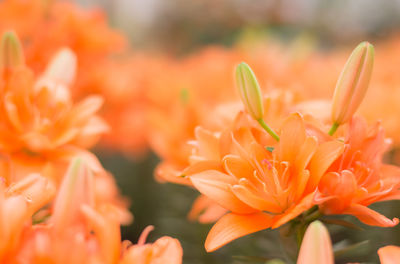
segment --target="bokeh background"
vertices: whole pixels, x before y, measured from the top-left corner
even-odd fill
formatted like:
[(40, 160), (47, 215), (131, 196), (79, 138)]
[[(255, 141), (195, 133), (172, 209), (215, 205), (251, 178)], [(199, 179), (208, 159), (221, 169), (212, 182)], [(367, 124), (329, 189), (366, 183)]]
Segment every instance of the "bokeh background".
[[(400, 33), (400, 0), (385, 1), (367, 0), (338, 1), (322, 0), (140, 0), (78, 0), (78, 4), (86, 8), (98, 7), (104, 9), (108, 16), (109, 24), (127, 35), (134, 50), (166, 55), (178, 58), (189, 56), (210, 45), (216, 45), (228, 48), (245, 39), (260, 39), (271, 38), (288, 45), (301, 39), (313, 42), (318, 49), (328, 50), (340, 47), (353, 47), (364, 39), (376, 44)], [(222, 249), (210, 254), (205, 253), (203, 245), (207, 233), (211, 226), (189, 221), (186, 216), (197, 194), (195, 190), (182, 186), (168, 183), (160, 184), (154, 180), (153, 171), (159, 160), (155, 153), (148, 152), (138, 157), (98, 148), (94, 150), (104, 165), (115, 177), (123, 195), (129, 198), (135, 219), (131, 225), (122, 228), (123, 238), (136, 242), (142, 230), (149, 224), (154, 225), (155, 229), (150, 235), (149, 240), (153, 241), (160, 236), (167, 235), (178, 238), (182, 244), (184, 252), (184, 263), (264, 263), (269, 259), (280, 255), (285, 249), (277, 231), (264, 231), (239, 239)], [(339, 264), (350, 261), (363, 261), (367, 263), (378, 263), (376, 251), (379, 247), (389, 244), (400, 245), (400, 227), (385, 229), (364, 226), (352, 218), (347, 219), (362, 227), (365, 231), (331, 227), (334, 241), (340, 245), (360, 243), (358, 247), (349, 253), (343, 252), (337, 259)], [(400, 216), (400, 207), (398, 202), (385, 202), (372, 207), (390, 217)], [(390, 153), (386, 160), (393, 162), (397, 162)]]

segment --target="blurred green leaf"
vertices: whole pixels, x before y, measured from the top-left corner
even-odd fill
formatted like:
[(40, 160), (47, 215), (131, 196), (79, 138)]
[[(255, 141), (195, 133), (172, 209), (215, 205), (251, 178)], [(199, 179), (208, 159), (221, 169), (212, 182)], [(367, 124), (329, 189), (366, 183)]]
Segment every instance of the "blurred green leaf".
[(369, 240), (367, 240), (354, 244), (350, 245), (344, 248), (337, 250), (336, 249), (334, 253), (335, 257), (336, 258), (350, 256), (361, 254), (368, 249), (369, 244)]
[(355, 224), (345, 220), (337, 219), (321, 219), (321, 220), (323, 223), (337, 225), (361, 231), (365, 230), (363, 228)]

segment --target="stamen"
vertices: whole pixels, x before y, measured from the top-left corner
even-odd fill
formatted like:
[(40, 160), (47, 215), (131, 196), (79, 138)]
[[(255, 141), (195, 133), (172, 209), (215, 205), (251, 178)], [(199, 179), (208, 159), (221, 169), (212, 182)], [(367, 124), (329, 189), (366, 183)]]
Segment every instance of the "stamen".
[(267, 164), (267, 168), (270, 170), (273, 168), (272, 163), (266, 159), (263, 159), (262, 162), (263, 164)]
[(140, 246), (145, 244), (147, 239), (147, 235), (148, 236), (150, 232), (154, 230), (154, 226), (150, 225), (146, 227), (141, 234), (138, 240), (137, 246), (138, 245)]

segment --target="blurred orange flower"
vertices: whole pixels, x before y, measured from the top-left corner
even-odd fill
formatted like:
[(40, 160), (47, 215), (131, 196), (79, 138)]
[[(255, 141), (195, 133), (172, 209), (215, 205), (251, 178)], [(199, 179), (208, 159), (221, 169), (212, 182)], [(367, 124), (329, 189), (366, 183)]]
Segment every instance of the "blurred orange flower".
[[(73, 51), (77, 59), (76, 77), (73, 84), (68, 89), (71, 98), (81, 99), (90, 94), (101, 94), (106, 101), (102, 113), (103, 117), (114, 127), (114, 133), (104, 134), (105, 140), (103, 145), (109, 149), (121, 151), (135, 157), (144, 154), (148, 147), (146, 136), (145, 111), (146, 100), (143, 95), (144, 87), (142, 82), (147, 73), (135, 70), (147, 60), (151, 59), (150, 55), (143, 56), (139, 52), (128, 55), (127, 41), (123, 35), (108, 26), (106, 17), (101, 9), (82, 9), (71, 1), (13, 0), (7, 0), (0, 3), (0, 15), (4, 18), (0, 22), (0, 31), (14, 29), (22, 40), (27, 65), (37, 74), (42, 73), (45, 69), (49, 61), (62, 47), (67, 47)], [(133, 131), (135, 132), (135, 137), (131, 136)], [(122, 58), (121, 53), (128, 59)]]
[(4, 102), (1, 106), (1, 122), (2, 132), (0, 136), (1, 150), (10, 153), (25, 151), (33, 154), (50, 152), (69, 144), (86, 148), (92, 146), (97, 140), (100, 134), (108, 130), (108, 127), (102, 119), (95, 115), (102, 104), (102, 99), (96, 96), (88, 97), (77, 105), (73, 105), (70, 94), (68, 85), (72, 82), (75, 75), (76, 60), (75, 56), (70, 50), (64, 49), (58, 53), (44, 73), (39, 79), (35, 80), (33, 73), (27, 67), (21, 67), (12, 71), (7, 79), (3, 79), (0, 83), (2, 92), (1, 96)]
[[(96, 113), (102, 105), (102, 98), (97, 96), (88, 97), (78, 104), (74, 105), (71, 98), (69, 87), (75, 77), (76, 67), (76, 58), (73, 52), (68, 49), (61, 50), (53, 59), (42, 75), (36, 79), (31, 70), (24, 64), (22, 52), (17, 37), (12, 33), (5, 33), (2, 40), (2, 77), (0, 81), (0, 97), (2, 101), (0, 108), (0, 150), (12, 159), (26, 160), (26, 166), (33, 160), (40, 163), (44, 166), (50, 160), (56, 161), (80, 154), (87, 157), (91, 154), (85, 154), (85, 148), (91, 147), (98, 139), (100, 135), (108, 130), (108, 126)], [(86, 158), (95, 167), (99, 168), (96, 158)], [(14, 62), (12, 58), (22, 57)]]
[(86, 166), (83, 160), (77, 159), (71, 163), (67, 173), (64, 178), (52, 208), (50, 217), (42, 219), (41, 222), (24, 231), (20, 241), (17, 245), (16, 260), (29, 263), (127, 263), (163, 263), (180, 264), (182, 257), (182, 248), (177, 240), (167, 237), (162, 238), (152, 245), (144, 244), (144, 238), (140, 240), (138, 245), (126, 248), (129, 242), (125, 242), (121, 245), (120, 239), (119, 218), (118, 210), (110, 204), (98, 204), (94, 198), (94, 182), (90, 168)]
[[(24, 63), (22, 51), (17, 38), (14, 33), (5, 33), (2, 42), (2, 55), (0, 87), (0, 97), (3, 102), (0, 106), (0, 139), (1, 163), (4, 171), (2, 175), (8, 184), (19, 180), (34, 172), (39, 173), (50, 180), (58, 186), (71, 160), (78, 156), (86, 161), (96, 176), (96, 200), (111, 202), (120, 209), (122, 222), (127, 223), (132, 219), (126, 208), (128, 204), (121, 200), (112, 177), (105, 171), (95, 156), (85, 149), (94, 145), (102, 133), (106, 132), (109, 128), (105, 121), (96, 114), (103, 102), (102, 98), (98, 96), (89, 96), (79, 103), (74, 105), (71, 97), (69, 88), (75, 77), (76, 67), (76, 57), (70, 49), (63, 49), (59, 51), (49, 64), (43, 74), (36, 78), (31, 70)], [(107, 187), (103, 188), (106, 182)]]

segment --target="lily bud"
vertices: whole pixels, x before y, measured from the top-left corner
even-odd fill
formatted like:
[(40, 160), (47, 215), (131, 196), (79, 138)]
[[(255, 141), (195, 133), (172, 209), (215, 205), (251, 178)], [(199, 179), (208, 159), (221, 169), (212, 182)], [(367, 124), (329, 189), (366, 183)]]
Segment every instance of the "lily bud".
[(331, 240), (327, 228), (319, 221), (315, 221), (310, 224), (305, 233), (298, 257), (297, 264), (318, 264), (322, 263), (327, 264), (334, 264), (334, 257)]
[(53, 205), (54, 209), (51, 221), (54, 225), (55, 231), (57, 232), (64, 229), (67, 226), (79, 222), (81, 206), (85, 204), (92, 206), (94, 202), (93, 174), (81, 158), (75, 158), (71, 163), (65, 176), (61, 184)]
[(4, 71), (5, 70), (10, 70), (20, 66), (24, 66), (25, 62), (23, 51), (19, 40), (16, 34), (12, 30), (4, 33), (1, 40), (0, 49), (0, 69)]
[(242, 62), (236, 68), (236, 83), (239, 90), (242, 101), (246, 108), (249, 114), (256, 120), (262, 119), (264, 112), (264, 110), (262, 98), (262, 94), (257, 80), (255, 75), (251, 69), (246, 63)]
[(397, 264), (400, 258), (400, 247), (391, 245), (380, 248), (378, 251), (378, 253), (381, 264)]
[(353, 51), (345, 65), (337, 82), (333, 98), (332, 111), (332, 117), (334, 124), (339, 125), (348, 122), (355, 112), (361, 103), (366, 93), (369, 84), (373, 66), (374, 58), (374, 48), (369, 42), (362, 42)]

